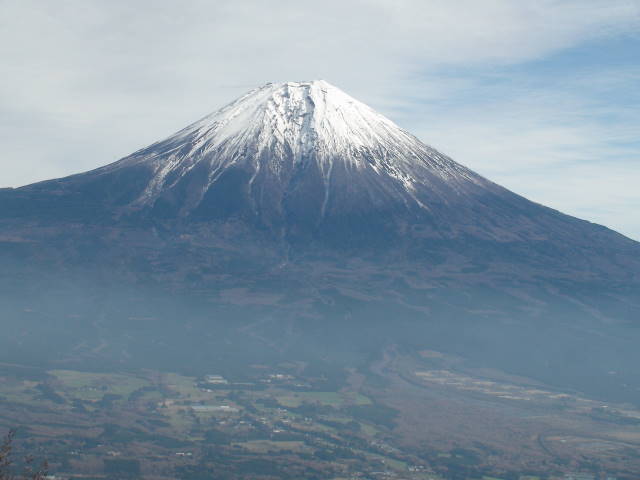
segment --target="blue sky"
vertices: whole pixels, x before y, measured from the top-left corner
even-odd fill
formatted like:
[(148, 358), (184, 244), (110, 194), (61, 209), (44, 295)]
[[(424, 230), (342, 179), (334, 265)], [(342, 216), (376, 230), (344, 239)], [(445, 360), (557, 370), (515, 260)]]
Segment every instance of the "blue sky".
[(0, 84), (0, 139), (4, 145), (0, 163), (0, 186), (16, 186), (93, 168), (113, 161), (180, 128), (228, 102), (250, 88), (271, 81), (325, 79), (382, 112), (426, 142), (491, 179), (535, 201), (615, 229), (640, 240), (640, 4), (640, 0), (539, 0), (533, 3), (502, 0), (331, 0), (316, 2), (239, 0), (235, 1), (141, 1), (63, 0), (57, 3), (32, 0), (4, 0), (0, 2), (0, 58), (4, 59)]

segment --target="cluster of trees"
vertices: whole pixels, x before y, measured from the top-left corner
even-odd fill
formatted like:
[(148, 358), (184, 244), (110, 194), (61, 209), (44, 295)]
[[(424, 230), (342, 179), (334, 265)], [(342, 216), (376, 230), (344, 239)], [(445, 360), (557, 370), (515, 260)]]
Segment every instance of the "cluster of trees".
[(47, 475), (47, 462), (36, 465), (33, 457), (26, 457), (20, 462), (21, 466), (21, 473), (15, 473), (15, 465), (13, 453), (14, 447), (15, 430), (10, 430), (0, 445), (0, 480), (44, 480)]

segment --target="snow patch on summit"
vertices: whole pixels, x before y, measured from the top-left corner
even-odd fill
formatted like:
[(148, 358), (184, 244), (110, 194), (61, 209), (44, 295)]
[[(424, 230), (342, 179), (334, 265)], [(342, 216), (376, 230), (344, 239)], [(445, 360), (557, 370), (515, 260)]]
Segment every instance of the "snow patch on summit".
[(376, 177), (383, 191), (401, 190), (422, 208), (427, 208), (416, 192), (423, 187), (429, 188), (434, 182), (447, 182), (452, 190), (464, 190), (464, 184), (485, 182), (482, 178), (426, 145), (382, 115), (323, 80), (306, 82), (270, 83), (253, 90), (219, 110), (205, 117), (166, 139), (137, 152), (113, 166), (122, 166), (141, 163), (149, 164), (155, 173), (137, 204), (151, 203), (162, 191), (175, 185), (194, 168), (205, 162), (207, 177), (201, 186), (203, 195), (227, 169), (237, 166), (250, 173), (249, 187), (266, 175), (286, 183), (291, 180), (294, 170), (307, 162), (315, 162), (325, 187), (322, 211), (326, 209), (331, 193), (331, 179), (338, 171), (351, 177), (356, 184), (361, 176)]

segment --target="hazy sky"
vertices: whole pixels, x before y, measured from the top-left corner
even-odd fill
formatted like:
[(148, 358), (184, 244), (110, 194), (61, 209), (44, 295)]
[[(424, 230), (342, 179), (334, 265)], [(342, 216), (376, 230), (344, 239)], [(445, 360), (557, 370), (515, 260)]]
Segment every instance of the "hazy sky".
[(17, 186), (105, 165), (173, 132), (230, 101), (247, 90), (270, 81), (324, 79), (374, 107), (428, 143), (493, 180), (536, 201), (612, 228), (640, 240), (640, 0), (344, 0), (302, 1), (270, 0), (148, 1), (88, 0), (66, 1), (0, 0), (0, 186)]

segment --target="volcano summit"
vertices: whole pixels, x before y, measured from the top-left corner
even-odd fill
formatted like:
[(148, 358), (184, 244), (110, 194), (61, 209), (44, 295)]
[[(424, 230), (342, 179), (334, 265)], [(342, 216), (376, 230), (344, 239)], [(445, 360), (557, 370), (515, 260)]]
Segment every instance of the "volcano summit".
[[(429, 210), (429, 204), (446, 202), (448, 195), (463, 197), (489, 184), (478, 176), (428, 147), (381, 115), (324, 81), (299, 83), (269, 84), (252, 91), (231, 104), (193, 124), (178, 133), (96, 173), (106, 175), (129, 168), (142, 167), (150, 173), (144, 188), (130, 204), (131, 208), (143, 208), (161, 203), (169, 207), (172, 215), (187, 216), (194, 214), (210, 218), (219, 212), (226, 216), (238, 213), (259, 218), (267, 224), (285, 224), (285, 218), (295, 211), (307, 222), (318, 225), (327, 217), (374, 209), (387, 210), (398, 208), (409, 211)], [(232, 210), (220, 211), (220, 201), (228, 202)]]
[[(103, 299), (100, 288), (155, 289), (199, 304), (197, 311), (169, 318), (156, 311), (157, 323), (141, 333), (112, 312), (101, 322), (78, 323), (64, 340), (76, 359), (143, 363), (157, 345), (191, 345), (187, 350), (175, 351), (174, 360), (195, 365), (207, 357), (213, 336), (222, 355), (224, 341), (256, 342), (277, 355), (322, 353), (336, 359), (367, 354), (388, 344), (442, 350), (464, 356), (478, 364), (509, 369), (549, 380), (563, 374), (577, 385), (640, 401), (638, 393), (608, 380), (607, 370), (629, 375), (627, 386), (638, 379), (630, 364), (635, 351), (634, 337), (640, 312), (640, 244), (606, 228), (562, 214), (528, 200), (484, 178), (428, 146), (375, 111), (324, 81), (266, 84), (173, 135), (116, 162), (93, 171), (18, 188), (0, 190), (0, 237), (5, 284), (11, 286), (17, 328), (2, 341), (8, 349), (19, 338), (23, 349), (36, 349), (44, 328), (58, 332), (71, 327), (56, 313), (54, 322), (24, 318), (25, 303), (60, 285), (99, 285), (91, 294)], [(47, 361), (62, 362), (69, 357), (52, 351)], [(567, 344), (574, 353), (567, 360)]]

